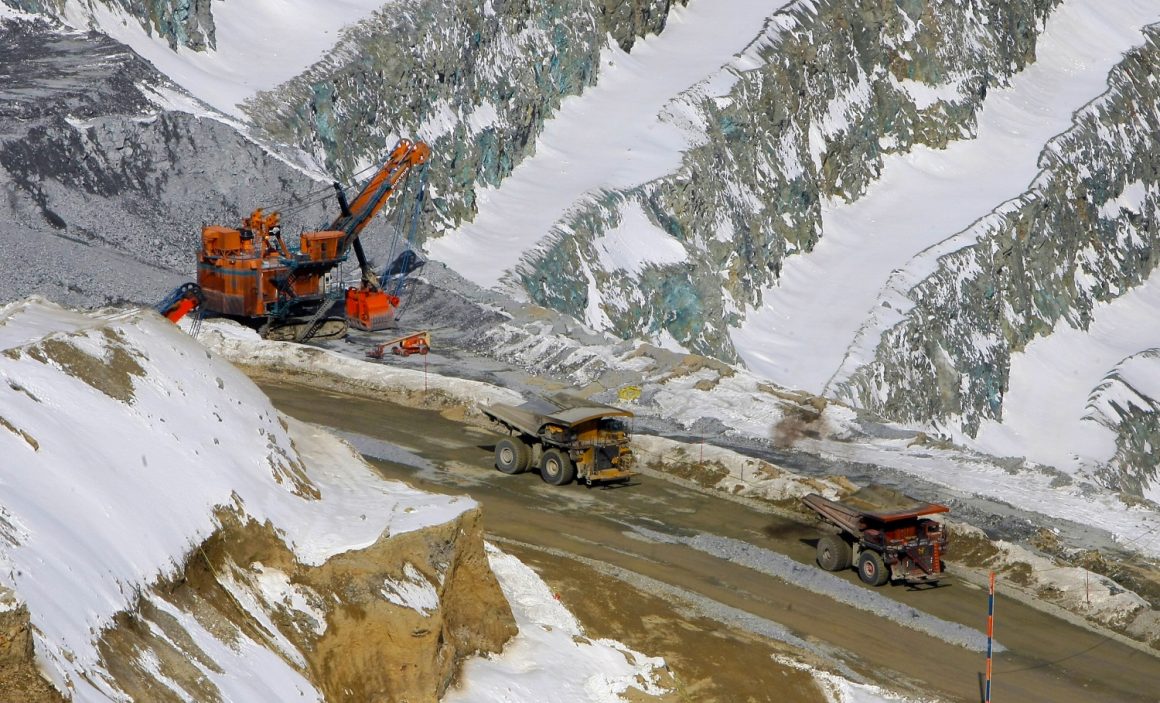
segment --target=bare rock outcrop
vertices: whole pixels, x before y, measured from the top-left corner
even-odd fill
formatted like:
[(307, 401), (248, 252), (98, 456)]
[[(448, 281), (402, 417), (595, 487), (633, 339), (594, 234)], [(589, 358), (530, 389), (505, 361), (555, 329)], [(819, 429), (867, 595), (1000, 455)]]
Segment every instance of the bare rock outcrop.
[(395, 536), (385, 535), (367, 548), (340, 554), (318, 566), (302, 565), (273, 528), (223, 511), (221, 529), (192, 553), (181, 575), (142, 594), (134, 611), (120, 616), (115, 627), (104, 633), (100, 649), (112, 686), (141, 701), (180, 701), (182, 693), (198, 700), (222, 700), (224, 687), (213, 676), (220, 664), (212, 646), (215, 640), (243, 650), (255, 644), (268, 650), (302, 678), (298, 684), (307, 696), (320, 695), (328, 702), (437, 701), (456, 679), (463, 660), (476, 654), (499, 651), (517, 628), (484, 552), (479, 509), (472, 509), (445, 523)]

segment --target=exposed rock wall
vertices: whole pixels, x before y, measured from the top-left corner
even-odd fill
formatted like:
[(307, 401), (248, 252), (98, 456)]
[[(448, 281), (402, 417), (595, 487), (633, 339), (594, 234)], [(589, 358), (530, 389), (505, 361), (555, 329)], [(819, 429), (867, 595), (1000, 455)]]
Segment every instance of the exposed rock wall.
[[(623, 336), (671, 337), (692, 351), (737, 360), (726, 330), (740, 321), (746, 305), (759, 305), (761, 289), (777, 280), (784, 257), (811, 249), (822, 235), (819, 201), (824, 197), (856, 199), (878, 175), (884, 154), (908, 150), (914, 143), (938, 147), (973, 133), (976, 113), (990, 88), (1001, 85), (1033, 59), (1037, 34), (1057, 0), (943, 3), (830, 0), (798, 3), (774, 17), (749, 53), (754, 69), (736, 73), (732, 87), (724, 96), (693, 90), (669, 117), (702, 134), (702, 144), (688, 151), (678, 172), (640, 187), (603, 196), (561, 225), (554, 241), (524, 261), (516, 278), (536, 302), (590, 321)], [(618, 225), (628, 204), (643, 209), (652, 223), (687, 249), (687, 262), (653, 267), (639, 274), (599, 269), (598, 237)], [(600, 290), (604, 323), (590, 306), (589, 289)]]
[(383, 155), (399, 136), (419, 136), (433, 145), (434, 157), (429, 178), (431, 206), (424, 225), (439, 231), (474, 216), (476, 188), (499, 183), (534, 147), (535, 136), (565, 96), (578, 94), (595, 80), (599, 57), (610, 33), (621, 46), (631, 46), (637, 33), (661, 31), (670, 6), (685, 0), (512, 0), (479, 4), (472, 1), (402, 0), (347, 31), (328, 57), (286, 85), (255, 97), (246, 111), (277, 140), (302, 147), (338, 176), (348, 178)]
[(611, 35), (623, 50), (630, 51), (635, 44), (636, 38), (649, 34), (659, 34), (664, 28), (670, 9), (675, 6), (687, 4), (687, 0), (600, 0), (599, 9), (602, 27)]
[(166, 85), (163, 77), (124, 47), (99, 34), (60, 33), (44, 22), (0, 22), (0, 62), (7, 76), (0, 86), (0, 229), (6, 241), (19, 242), (20, 255), (3, 257), (0, 300), (15, 300), (37, 293), (67, 304), (87, 307), (124, 301), (153, 302), (178, 283), (193, 278), (201, 225), (211, 223), (232, 224), (255, 207), (292, 207), (283, 226), (288, 233), (315, 228), (337, 207), (331, 202), (316, 202), (320, 184), (292, 165), (274, 157), (224, 123), (183, 113), (160, 111), (139, 86)]
[(1095, 303), (1116, 298), (1145, 279), (1157, 265), (1160, 243), (1156, 212), (1160, 195), (1160, 117), (1154, 108), (1160, 89), (1160, 48), (1157, 29), (1152, 28), (1145, 45), (1129, 53), (1109, 77), (1109, 91), (1078, 113), (1073, 128), (1051, 142), (1041, 157), (1042, 172), (1026, 194), (979, 223), (978, 242), (939, 259), (936, 271), (906, 294), (913, 306), (901, 321), (884, 336), (872, 363), (852, 376), (837, 393), (897, 420), (953, 427), (973, 437), (983, 419), (1001, 419), (1012, 353), (1061, 324), (1087, 329)]
[[(146, 32), (164, 38), (173, 50), (179, 46), (196, 50), (216, 47), (215, 28), (211, 11), (212, 0), (83, 0), (79, 7), (93, 7), (99, 5), (125, 13), (137, 19)], [(67, 0), (0, 0), (5, 4), (20, 10), (55, 17), (62, 17)]]
[(188, 615), (222, 642), (257, 642), (292, 667), (330, 702), (438, 701), (457, 676), (465, 657), (499, 651), (516, 630), (510, 609), (488, 565), (483, 545), (479, 510), (471, 510), (448, 523), (397, 536), (387, 535), (365, 549), (344, 553), (315, 568), (301, 565), (271, 527), (240, 521), (231, 513), (222, 512), (222, 529), (192, 553), (180, 576), (142, 596), (135, 612), (123, 614), (101, 640), (101, 656), (109, 674), (108, 685), (141, 701), (220, 700), (223, 693), (205, 671), (214, 666), (213, 656), (182, 622)]
[(1160, 349), (1148, 349), (1121, 361), (1093, 391), (1088, 401), (1089, 418), (1104, 425), (1115, 433), (1115, 453), (1101, 473), (1103, 480), (1117, 491), (1143, 497), (1146, 488), (1154, 484), (1160, 476), (1160, 469), (1155, 458), (1155, 447), (1160, 446), (1160, 399), (1157, 395), (1154, 379), (1160, 378)]
[(35, 659), (31, 624), (27, 607), (18, 601), (9, 589), (0, 586), (0, 700), (27, 703), (61, 703), (64, 699), (39, 673)]

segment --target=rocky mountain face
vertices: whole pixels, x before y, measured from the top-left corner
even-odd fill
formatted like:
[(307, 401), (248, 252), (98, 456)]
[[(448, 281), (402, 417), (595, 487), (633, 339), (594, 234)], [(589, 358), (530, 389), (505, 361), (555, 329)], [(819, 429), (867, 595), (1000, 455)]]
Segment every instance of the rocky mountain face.
[[(498, 652), (517, 631), (509, 607), (489, 567), (484, 550), (479, 510), (472, 510), (449, 523), (394, 537), (385, 536), (367, 549), (349, 552), (315, 568), (299, 563), (274, 528), (221, 511), (222, 528), (194, 551), (176, 575), (141, 593), (131, 609), (120, 613), (112, 626), (101, 632), (99, 686), (111, 694), (139, 701), (219, 700), (223, 697), (222, 670), (231, 668), (228, 646), (219, 651), (206, 646), (206, 631), (246, 652), (254, 668), (269, 668), (271, 659), (303, 680), (303, 695), (313, 687), (329, 701), (407, 700), (436, 702), (448, 691), (465, 659), (483, 652)], [(0, 587), (0, 676), (5, 693), (27, 703), (56, 703), (66, 699), (41, 676), (33, 645), (33, 626), (27, 606), (13, 601), (10, 592)], [(254, 692), (271, 693), (255, 683)], [(414, 596), (429, 593), (429, 603)]]
[(1100, 474), (1107, 484), (1124, 493), (1139, 496), (1160, 477), (1154, 455), (1154, 448), (1160, 440), (1160, 395), (1152, 379), (1160, 377), (1160, 349), (1149, 349), (1122, 360), (1092, 392), (1088, 402), (1089, 418), (1116, 432), (1116, 452)]
[(425, 220), (426, 231), (440, 231), (472, 218), (477, 188), (497, 184), (533, 149), (536, 136), (564, 97), (577, 94), (595, 81), (600, 54), (610, 34), (621, 47), (629, 48), (640, 33), (661, 31), (674, 0), (524, 0), (481, 4), (473, 1), (403, 0), (347, 30), (331, 53), (299, 77), (276, 89), (255, 96), (245, 111), (275, 140), (303, 148), (339, 177), (350, 177), (386, 152), (399, 136), (419, 136), (430, 143), (435, 155), (429, 176), (431, 206)]
[(149, 302), (191, 276), (202, 223), (234, 224), (254, 207), (296, 208), (287, 214), (286, 231), (314, 228), (325, 219), (326, 203), (316, 202), (319, 183), (220, 121), (161, 109), (150, 100), (154, 86), (166, 90), (167, 80), (125, 47), (99, 34), (62, 33), (46, 22), (0, 21), (0, 65), (6, 76), (0, 85), (0, 227), (7, 241), (19, 243), (20, 256), (7, 257), (0, 281), (0, 299), (11, 300), (38, 293), (68, 304), (87, 307), (124, 301)]
[[(593, 84), (609, 40), (628, 51), (644, 33), (662, 32), (675, 0), (460, 1), (404, 0), (345, 30), (334, 48), (301, 76), (253, 98), (243, 107), (253, 123), (242, 128), (156, 107), (167, 80), (127, 50), (98, 35), (61, 34), (45, 23), (0, 22), (0, 176), (2, 228), (28, 253), (0, 279), (0, 300), (38, 292), (72, 305), (148, 301), (190, 276), (199, 223), (234, 222), (254, 207), (278, 207), (288, 214), (287, 230), (314, 228), (332, 212), (312, 177), (259, 145), (281, 143), (301, 148), (345, 181), (377, 161), (400, 134), (424, 138), (434, 146), (423, 236), (433, 236), (473, 217), (478, 190), (496, 185), (535, 148), (535, 136), (563, 99)], [(538, 249), (527, 253), (510, 279), (534, 301), (626, 339), (643, 337), (735, 363), (729, 331), (778, 279), (785, 257), (809, 251), (823, 236), (820, 203), (826, 198), (857, 200), (877, 177), (886, 155), (971, 137), (985, 96), (1034, 60), (1038, 33), (1059, 0), (941, 3), (822, 0), (792, 4), (777, 12), (735, 66), (669, 104), (665, 118), (693, 139), (678, 171), (640, 186), (596, 195), (570, 212)], [(1053, 141), (1042, 157), (1043, 173), (1027, 193), (976, 225), (973, 246), (944, 255), (924, 280), (895, 281), (897, 320), (867, 368), (847, 369), (832, 395), (901, 422), (974, 434), (985, 419), (1001, 419), (1011, 354), (1061, 323), (1085, 329), (1094, 303), (1116, 297), (1144, 279), (1155, 265), (1155, 32), (1112, 73), (1109, 92), (1079, 113), (1075, 128)], [(126, 11), (171, 45), (206, 51), (214, 46), (213, 4), (206, 0), (89, 0), (68, 6)], [(685, 254), (627, 271), (604, 257), (609, 233), (631, 216), (644, 217)], [(1149, 451), (1151, 414), (1139, 404), (1115, 404), (1100, 417), (1119, 428), (1122, 457)], [(63, 0), (1, 0), (11, 6), (56, 17), (64, 12)]]
[[(760, 305), (760, 290), (778, 279), (784, 257), (808, 250), (823, 236), (819, 203), (822, 198), (856, 199), (879, 173), (883, 156), (921, 144), (937, 147), (972, 134), (975, 116), (989, 89), (998, 86), (1034, 58), (1037, 32), (1056, 2), (875, 3), (833, 0), (817, 3), (796, 3), (770, 20), (765, 33), (748, 53), (758, 67), (736, 72), (732, 86), (723, 96), (708, 89), (690, 91), (669, 113), (672, 120), (690, 124), (703, 143), (687, 152), (681, 168), (671, 175), (636, 188), (599, 197), (560, 226), (552, 243), (525, 258), (517, 279), (536, 302), (583, 318), (590, 284), (601, 291), (612, 332), (625, 337), (668, 335), (695, 352), (736, 361), (727, 330), (739, 323), (746, 305)], [(689, 255), (683, 263), (648, 267), (636, 276), (598, 266), (600, 237), (620, 223), (628, 203), (642, 208), (649, 220), (681, 243)]]
[[(879, 344), (874, 360), (843, 383), (837, 394), (898, 420), (954, 427), (973, 437), (983, 419), (1001, 419), (1012, 354), (1061, 325), (1087, 330), (1095, 304), (1119, 297), (1143, 281), (1156, 266), (1160, 234), (1157, 224), (1160, 119), (1154, 107), (1160, 85), (1158, 32), (1152, 28), (1145, 45), (1132, 51), (1111, 73), (1108, 91), (1076, 115), (1074, 127), (1051, 142), (1041, 156), (1042, 171), (1029, 191), (978, 223), (968, 236), (978, 241), (939, 258), (935, 271), (904, 291), (907, 310)], [(1155, 439), (1154, 418), (1134, 417), (1153, 404), (1117, 405), (1122, 460)]]
[(101, 636), (100, 648), (112, 687), (139, 701), (182, 700), (175, 688), (199, 700), (215, 700), (222, 692), (202, 668), (216, 653), (202, 649), (188, 631), (191, 618), (229, 641), (267, 647), (284, 660), (329, 701), (440, 701), (466, 658), (481, 652), (497, 652), (517, 631), (508, 606), (484, 554), (479, 510), (472, 510), (451, 523), (393, 537), (385, 536), (367, 549), (345, 553), (316, 568), (300, 564), (272, 528), (222, 514), (223, 528), (193, 554), (178, 577), (143, 594), (135, 608)]
[[(137, 19), (145, 31), (165, 39), (174, 50), (179, 46), (196, 50), (202, 50), (215, 47), (215, 29), (211, 9), (212, 0), (83, 0), (71, 3), (83, 13), (97, 7), (117, 11)], [(70, 2), (66, 0), (2, 0), (5, 4), (22, 11), (57, 17), (62, 16)]]

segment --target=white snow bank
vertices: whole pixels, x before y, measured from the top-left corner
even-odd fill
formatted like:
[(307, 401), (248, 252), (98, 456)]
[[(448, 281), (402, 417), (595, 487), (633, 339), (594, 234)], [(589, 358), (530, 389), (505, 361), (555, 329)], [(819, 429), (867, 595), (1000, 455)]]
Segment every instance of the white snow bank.
[[(920, 703), (872, 685), (856, 683), (829, 672), (814, 670), (807, 665), (786, 656), (774, 655), (773, 660), (784, 666), (803, 671), (811, 671), (819, 688), (829, 703), (872, 703), (901, 702)], [(936, 698), (925, 703), (933, 703)]]
[(293, 78), (320, 59), (336, 44), (344, 28), (367, 18), (379, 10), (392, 4), (392, 0), (251, 0), (211, 3), (216, 30), (216, 48), (200, 52), (179, 46), (176, 51), (170, 48), (166, 40), (147, 32), (138, 19), (119, 9), (113, 9), (102, 3), (68, 0), (64, 12), (65, 21), (79, 28), (92, 27), (127, 45), (175, 82), (206, 103), (227, 114), (246, 119), (239, 106), (259, 92), (273, 88)]
[(818, 493), (828, 498), (837, 499), (843, 494), (843, 487), (831, 480), (807, 478), (785, 470), (769, 462), (710, 444), (693, 444), (650, 435), (633, 435), (632, 449), (636, 466), (702, 464), (709, 470), (719, 467), (728, 473), (713, 486), (715, 490), (738, 496), (757, 496), (769, 500), (783, 500), (802, 497), (810, 493)]
[(287, 426), (254, 384), (230, 364), (219, 359), (153, 312), (80, 315), (39, 300), (8, 305), (0, 313), (0, 456), (4, 456), (0, 482), (0, 585), (10, 588), (27, 603), (36, 632), (36, 650), (56, 683), (76, 688), (78, 701), (106, 699), (85, 681), (100, 679), (93, 638), (149, 584), (180, 567), (190, 549), (215, 531), (214, 509), (234, 506), (260, 523), (268, 521), (278, 529), (301, 562), (318, 565), (337, 553), (372, 545), (384, 532), (395, 534), (446, 522), (476, 505), (471, 499), (431, 495), (376, 477), (347, 445), (320, 431), (296, 423)]
[(331, 351), (295, 343), (265, 340), (252, 330), (227, 320), (205, 320), (198, 338), (207, 348), (233, 362), (310, 373), (322, 373), (350, 380), (368, 388), (414, 392), (430, 391), (444, 393), (461, 402), (472, 404), (522, 403), (519, 393), (481, 382), (444, 376), (384, 364), (370, 363)]
[(462, 672), (466, 683), (444, 696), (443, 703), (467, 703), (471, 701), (502, 701), (506, 703), (540, 703), (547, 700), (600, 703), (618, 703), (629, 689), (655, 696), (666, 692), (658, 683), (659, 670), (665, 669), (664, 659), (645, 656), (613, 640), (587, 638), (575, 617), (559, 602), (546, 584), (529, 567), (488, 543), (489, 562), (512, 609), (520, 631), (500, 655), (468, 661)]
[[(1106, 577), (1078, 566), (1061, 565), (1055, 561), (1018, 545), (999, 540), (992, 543), (999, 551), (998, 556), (988, 564), (997, 574), (997, 589), (1021, 588), (1031, 593), (1034, 598), (1047, 602), (1100, 623), (1123, 627), (1139, 611), (1150, 608), (1149, 603), (1142, 597), (1123, 588)], [(1003, 572), (1022, 563), (1030, 568), (1030, 583), (1022, 586), (1007, 578)], [(956, 524), (953, 528), (956, 535), (965, 534), (977, 539), (988, 539), (983, 531), (966, 525)]]

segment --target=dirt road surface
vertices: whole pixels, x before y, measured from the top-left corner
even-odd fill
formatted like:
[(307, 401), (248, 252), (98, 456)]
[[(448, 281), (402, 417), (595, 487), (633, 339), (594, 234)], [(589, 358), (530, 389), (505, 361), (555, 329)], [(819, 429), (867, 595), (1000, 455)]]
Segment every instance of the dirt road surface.
[[(804, 564), (813, 564), (816, 529), (761, 510), (648, 476), (617, 488), (555, 487), (543, 483), (535, 471), (510, 477), (493, 469), (494, 434), (427, 411), (284, 384), (262, 384), (278, 409), (300, 419), (339, 430), (368, 455), (393, 459), (372, 461), (384, 475), (435, 492), (468, 493), (483, 505), (488, 537), (534, 566), (593, 635), (613, 637), (648, 654), (665, 657), (682, 687), (675, 700), (722, 701), (825, 701), (803, 673), (774, 659), (774, 655), (787, 655), (914, 696), (972, 703), (980, 700), (984, 655), (686, 544), (644, 539), (638, 530), (679, 536), (716, 535), (777, 552)], [(1007, 649), (995, 659), (993, 699), (1026, 703), (1160, 701), (1160, 659), (1002, 596), (996, 605), (996, 640)], [(985, 631), (986, 592), (951, 577), (948, 585), (934, 590), (912, 590), (898, 584), (877, 589), (879, 594), (946, 621)], [(841, 577), (858, 584), (853, 570)]]

